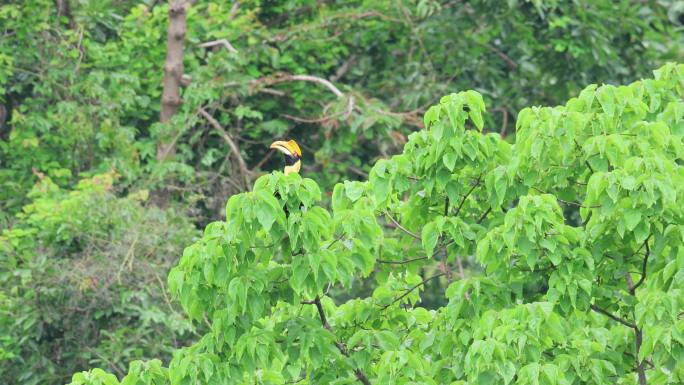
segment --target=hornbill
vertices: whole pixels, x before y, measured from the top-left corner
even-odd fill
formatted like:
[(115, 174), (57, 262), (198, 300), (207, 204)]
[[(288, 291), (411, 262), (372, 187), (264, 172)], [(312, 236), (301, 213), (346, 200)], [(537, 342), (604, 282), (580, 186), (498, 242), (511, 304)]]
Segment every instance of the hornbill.
[(271, 149), (276, 149), (284, 154), (285, 160), (284, 174), (288, 174), (292, 172), (296, 172), (298, 173), (301, 167), (301, 159), (302, 153), (300, 148), (297, 143), (293, 139), (288, 141), (277, 141), (273, 142), (270, 146)]
[[(286, 141), (275, 141), (270, 146), (271, 149), (276, 149), (284, 154), (285, 161), (284, 174), (286, 175), (293, 172), (298, 173), (301, 167), (301, 157), (302, 155), (301, 150), (296, 141), (292, 140)], [(289, 216), (289, 212), (285, 204), (283, 209), (287, 218)], [(274, 195), (280, 200), (280, 194), (277, 190)]]

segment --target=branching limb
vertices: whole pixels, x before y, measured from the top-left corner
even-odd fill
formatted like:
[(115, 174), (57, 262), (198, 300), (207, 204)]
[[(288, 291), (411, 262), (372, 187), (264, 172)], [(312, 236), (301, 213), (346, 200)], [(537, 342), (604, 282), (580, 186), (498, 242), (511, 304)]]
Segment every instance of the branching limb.
[(264, 83), (270, 85), (284, 82), (289, 81), (302, 81), (313, 82), (322, 85), (328, 89), (339, 98), (345, 97), (344, 95), (334, 84), (327, 80), (319, 77), (308, 75), (285, 75), (276, 78), (264, 79), (256, 80), (255, 83)]

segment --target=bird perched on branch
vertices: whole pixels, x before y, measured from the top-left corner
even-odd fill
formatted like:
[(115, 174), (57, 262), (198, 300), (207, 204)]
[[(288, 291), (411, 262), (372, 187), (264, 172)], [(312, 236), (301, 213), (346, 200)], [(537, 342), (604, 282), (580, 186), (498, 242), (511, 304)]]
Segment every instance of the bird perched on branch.
[(301, 166), (301, 159), (302, 153), (300, 148), (296, 141), (292, 140), (287, 141), (277, 141), (273, 142), (270, 146), (271, 149), (276, 149), (284, 154), (285, 161), (284, 174), (288, 174), (292, 172), (299, 173)]
[[(290, 173), (299, 173), (301, 166), (301, 159), (302, 153), (298, 144), (293, 139), (288, 141), (276, 141), (271, 144), (269, 148), (281, 151), (284, 155), (285, 161), (284, 174), (286, 175)], [(285, 205), (283, 209), (287, 218), (289, 216), (289, 211)], [(274, 195), (279, 199), (281, 198), (280, 194), (277, 190)]]

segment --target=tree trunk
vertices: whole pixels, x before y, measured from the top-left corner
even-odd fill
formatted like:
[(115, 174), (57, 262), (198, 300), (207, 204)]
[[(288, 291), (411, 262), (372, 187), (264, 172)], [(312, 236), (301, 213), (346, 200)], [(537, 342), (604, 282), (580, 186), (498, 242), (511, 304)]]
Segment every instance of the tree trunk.
[[(176, 114), (181, 102), (180, 90), (182, 77), (184, 69), (183, 64), (183, 47), (186, 30), (186, 5), (184, 0), (171, 0), (169, 11), (169, 23), (167, 37), (167, 53), (164, 68), (163, 93), (162, 94), (160, 118), (161, 123), (166, 123)], [(174, 155), (176, 148), (175, 131), (171, 130), (166, 136), (159, 139), (157, 150), (157, 160), (162, 161), (168, 157)]]
[(58, 16), (65, 16), (68, 21), (68, 25), (70, 29), (74, 30), (76, 29), (76, 25), (75, 21), (71, 12), (71, 8), (68, 0), (55, 0), (55, 8), (56, 6)]

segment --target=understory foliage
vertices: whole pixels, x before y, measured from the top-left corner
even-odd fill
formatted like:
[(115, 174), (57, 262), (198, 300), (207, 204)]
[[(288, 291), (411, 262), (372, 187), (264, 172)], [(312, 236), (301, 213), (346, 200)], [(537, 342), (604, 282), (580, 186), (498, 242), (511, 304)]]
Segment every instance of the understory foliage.
[[(173, 349), (193, 340), (194, 328), (166, 295), (165, 277), (171, 265), (177, 261), (176, 251), (193, 240), (197, 232), (189, 222), (172, 211), (143, 207), (148, 191), (138, 191), (125, 197), (116, 197), (111, 190), (117, 175), (110, 172), (80, 181), (73, 191), (63, 191), (46, 175), (29, 195), (32, 203), (24, 207), (20, 224), (0, 233), (0, 253), (3, 257), (0, 272), (2, 311), (0, 315), (2, 334), (0, 338), (0, 368), (3, 378), (25, 384), (64, 383), (66, 374), (93, 365), (107, 367), (122, 376), (125, 372), (129, 361), (143, 357), (169, 357)], [(138, 341), (136, 346), (131, 346), (129, 341)]]
[[(314, 180), (275, 172), (257, 179), (253, 191), (232, 196), (226, 206), (226, 220), (208, 224), (201, 239), (190, 246), (168, 276), (169, 288), (191, 319), (210, 322), (211, 328), (196, 344), (177, 350), (167, 369), (157, 361), (134, 362), (120, 384), (281, 384), (288, 383), (467, 384), (682, 384), (684, 378), (684, 212), (680, 203), (684, 197), (684, 65), (666, 65), (655, 72), (655, 77), (623, 86), (589, 86), (563, 106), (524, 108), (518, 115), (515, 144), (509, 144), (496, 133), (482, 133), (486, 106), (480, 93), (470, 91), (447, 95), (424, 114), (425, 129), (411, 135), (402, 153), (374, 164), (368, 181), (336, 184), (330, 211), (321, 205), (321, 192)], [(445, 305), (431, 309), (420, 305), (423, 285), (430, 280), (446, 280)], [(375, 282), (372, 293), (340, 303), (326, 295), (332, 287), (350, 289), (366, 276)], [(118, 384), (116, 377), (98, 369), (74, 375), (72, 384)], [(483, 271), (463, 276), (456, 266), (470, 257)]]

